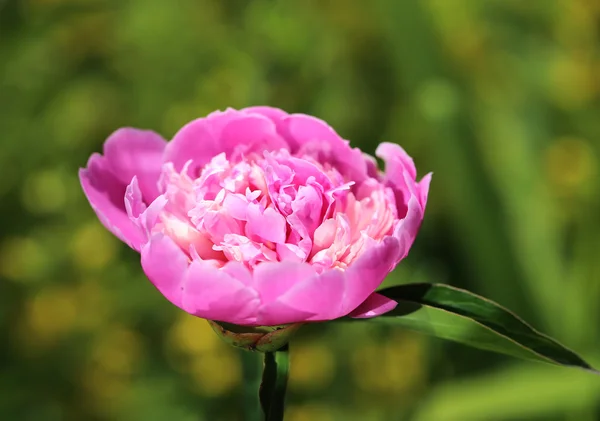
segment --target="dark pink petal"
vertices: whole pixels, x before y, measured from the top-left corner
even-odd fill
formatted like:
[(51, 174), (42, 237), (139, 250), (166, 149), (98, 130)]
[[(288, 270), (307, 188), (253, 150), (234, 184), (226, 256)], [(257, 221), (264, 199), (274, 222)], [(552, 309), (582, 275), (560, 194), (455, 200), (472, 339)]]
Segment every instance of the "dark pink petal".
[(162, 234), (155, 234), (146, 245), (142, 248), (141, 255), (141, 261), (142, 267), (147, 277), (165, 298), (178, 307), (183, 309), (183, 283), (189, 264), (189, 258), (171, 238)]
[(393, 310), (397, 306), (397, 302), (377, 293), (373, 293), (357, 308), (349, 314), (350, 317), (355, 318), (370, 318), (379, 316)]
[(131, 221), (126, 212), (124, 199), (126, 187), (113, 173), (110, 169), (106, 158), (94, 153), (90, 158), (85, 169), (79, 170), (79, 177), (83, 190), (98, 218), (105, 227), (132, 248), (139, 251), (145, 237), (139, 228)]
[(360, 149), (353, 149), (349, 146), (349, 142), (340, 137), (326, 122), (314, 117), (301, 114), (291, 114), (281, 122), (280, 129), (283, 135), (291, 146), (293, 151), (301, 154), (307, 154), (316, 158), (319, 162), (332, 164), (343, 174), (355, 182), (362, 182), (367, 176), (367, 164)]
[(395, 267), (400, 258), (400, 244), (396, 238), (388, 236), (379, 244), (366, 250), (357, 260), (350, 265), (346, 271), (347, 281), (345, 291), (343, 314), (339, 316), (344, 315), (356, 309), (382, 283), (385, 278)]
[(112, 171), (120, 182), (124, 185), (129, 184), (134, 176), (137, 176), (144, 201), (149, 205), (159, 194), (157, 185), (162, 163), (162, 155), (167, 143), (161, 136), (152, 131), (129, 128), (121, 128), (108, 137), (104, 145), (104, 155)]
[(257, 292), (223, 270), (206, 261), (199, 260), (191, 263), (182, 283), (182, 299), (183, 309), (193, 315), (211, 320), (240, 324), (251, 324), (255, 322), (258, 308), (260, 302)]

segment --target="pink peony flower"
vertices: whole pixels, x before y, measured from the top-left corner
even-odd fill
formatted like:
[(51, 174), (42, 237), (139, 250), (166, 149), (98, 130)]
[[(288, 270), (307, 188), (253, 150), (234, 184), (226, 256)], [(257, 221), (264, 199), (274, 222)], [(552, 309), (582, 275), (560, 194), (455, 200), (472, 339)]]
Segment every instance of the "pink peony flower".
[(118, 129), (104, 144), (104, 155), (94, 154), (79, 174), (83, 189), (92, 207), (105, 227), (141, 254), (141, 263), (146, 276), (168, 300), (188, 313), (206, 319), (248, 326), (266, 326), (330, 320), (344, 316), (372, 317), (390, 310), (397, 304), (374, 292), (387, 275), (408, 253), (423, 219), (430, 179), (430, 174), (417, 183), (414, 162), (399, 145), (383, 142), (375, 153), (385, 161), (386, 173), (379, 172), (374, 158), (354, 149), (323, 121), (307, 115), (291, 114), (270, 107), (253, 107), (238, 111), (231, 109), (194, 120), (182, 128), (168, 144), (157, 133), (129, 128)]

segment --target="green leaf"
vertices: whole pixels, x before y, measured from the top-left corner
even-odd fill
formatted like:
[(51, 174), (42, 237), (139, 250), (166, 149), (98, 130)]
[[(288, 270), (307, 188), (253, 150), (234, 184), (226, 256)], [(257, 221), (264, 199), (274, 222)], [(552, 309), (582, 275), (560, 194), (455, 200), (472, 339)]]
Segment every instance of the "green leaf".
[(284, 410), (284, 403), (287, 385), (287, 381), (289, 372), (289, 358), (288, 347), (286, 344), (284, 347), (274, 352), (269, 352), (265, 353), (263, 375), (259, 393), (260, 402), (265, 417), (265, 421), (279, 421), (283, 420)]
[(392, 311), (381, 316), (368, 320), (400, 326), (437, 337), (454, 341), (477, 348), (502, 353), (520, 358), (566, 366), (572, 366), (592, 371), (599, 375), (589, 364), (576, 354), (553, 339), (537, 331), (518, 317), (498, 304), (470, 292), (442, 284), (407, 284), (380, 290), (378, 293), (398, 302), (398, 306)]
[(453, 379), (433, 385), (419, 405), (411, 420), (416, 421), (442, 420), (447, 421), (479, 421), (532, 420), (547, 420), (556, 419), (556, 414), (578, 414), (568, 419), (580, 421), (589, 421), (596, 418), (583, 417), (580, 413), (593, 412), (600, 400), (600, 383), (597, 377), (588, 375), (583, 370), (561, 370), (551, 366), (542, 364), (524, 364), (519, 362), (512, 366), (506, 366), (459, 379)]

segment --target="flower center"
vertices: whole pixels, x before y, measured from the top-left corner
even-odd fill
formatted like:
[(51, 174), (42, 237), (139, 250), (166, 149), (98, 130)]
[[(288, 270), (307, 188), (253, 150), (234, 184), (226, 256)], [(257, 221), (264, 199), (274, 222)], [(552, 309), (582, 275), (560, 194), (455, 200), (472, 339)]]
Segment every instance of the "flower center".
[(312, 263), (319, 271), (332, 267), (344, 268), (359, 256), (364, 250), (391, 233), (397, 214), (393, 192), (374, 179), (369, 179), (358, 186), (351, 181), (345, 180), (335, 168), (318, 162), (307, 156), (297, 157), (282, 149), (276, 152), (266, 152), (262, 155), (252, 154), (243, 157), (236, 162), (228, 161), (224, 153), (214, 157), (202, 170), (198, 178), (192, 179), (188, 173), (189, 163), (178, 173), (170, 163), (164, 166), (159, 186), (167, 202), (154, 229), (168, 235), (193, 258), (201, 258), (220, 266), (229, 260), (242, 261), (251, 268), (264, 261), (280, 261), (289, 260)]

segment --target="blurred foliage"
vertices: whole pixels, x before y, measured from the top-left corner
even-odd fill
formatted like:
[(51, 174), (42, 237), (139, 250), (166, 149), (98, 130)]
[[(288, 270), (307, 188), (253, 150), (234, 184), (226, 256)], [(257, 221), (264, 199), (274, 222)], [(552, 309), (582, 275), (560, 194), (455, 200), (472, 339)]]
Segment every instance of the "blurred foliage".
[[(0, 216), (0, 415), (8, 421), (117, 420), (242, 420), (242, 364), (239, 352), (222, 344), (204, 321), (183, 314), (165, 301), (143, 277), (137, 256), (101, 227), (78, 186), (77, 171), (113, 129), (126, 125), (153, 129), (168, 137), (189, 120), (216, 109), (264, 104), (323, 117), (355, 145), (372, 153), (379, 141), (396, 141), (414, 156), (421, 174), (434, 171), (426, 220), (413, 251), (386, 283), (422, 281), (450, 283), (486, 295), (513, 310), (598, 364), (600, 344), (600, 219), (598, 163), (600, 141), (600, 2), (593, 0), (250, 0), (0, 0)], [(492, 421), (496, 420), (593, 421), (600, 417), (600, 380), (586, 373), (522, 362), (403, 332), (361, 324), (305, 327), (293, 343), (288, 421), (339, 420)]]

